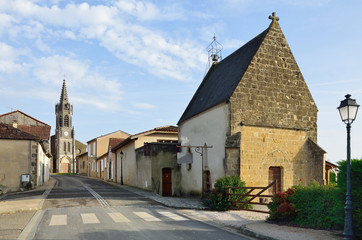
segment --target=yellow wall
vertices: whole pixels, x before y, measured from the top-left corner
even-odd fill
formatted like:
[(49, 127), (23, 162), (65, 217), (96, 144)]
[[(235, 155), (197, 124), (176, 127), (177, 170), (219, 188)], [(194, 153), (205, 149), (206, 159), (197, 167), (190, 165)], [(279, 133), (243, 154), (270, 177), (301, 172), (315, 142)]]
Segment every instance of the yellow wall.
[(324, 183), (324, 158), (324, 154), (320, 152), (316, 154), (314, 146), (308, 141), (307, 132), (295, 130), (268, 128), (244, 126), (241, 129), (241, 143), (240, 160), (241, 158), (240, 173), (241, 179), (245, 181), (248, 186), (268, 186), (268, 181), (269, 167), (281, 167), (282, 182), (281, 185), (282, 191), (290, 187), (297, 184), (302, 180), (303, 183), (307, 184), (315, 180), (322, 184)]

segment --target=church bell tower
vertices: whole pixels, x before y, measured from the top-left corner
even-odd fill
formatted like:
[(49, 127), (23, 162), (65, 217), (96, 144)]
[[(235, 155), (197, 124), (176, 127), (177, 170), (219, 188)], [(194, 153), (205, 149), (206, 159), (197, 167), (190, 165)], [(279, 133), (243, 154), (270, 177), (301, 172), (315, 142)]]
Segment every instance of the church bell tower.
[(56, 148), (56, 165), (56, 172), (62, 173), (75, 172), (75, 148), (74, 129), (72, 125), (73, 106), (69, 101), (66, 86), (65, 80), (63, 80), (63, 84), (60, 98), (60, 102), (55, 106), (56, 122), (55, 144)]

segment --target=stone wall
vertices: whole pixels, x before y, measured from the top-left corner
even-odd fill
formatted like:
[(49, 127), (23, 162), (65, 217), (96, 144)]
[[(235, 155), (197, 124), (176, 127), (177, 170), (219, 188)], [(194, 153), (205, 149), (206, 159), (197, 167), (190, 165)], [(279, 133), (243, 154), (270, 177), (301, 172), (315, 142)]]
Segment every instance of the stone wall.
[(230, 100), (231, 110), (231, 135), (240, 131), (240, 126), (261, 126), (282, 128), (289, 129), (297, 129), (307, 131), (307, 135), (315, 142), (317, 141), (317, 108), (300, 71), (286, 40), (277, 22), (274, 22), (270, 27), (269, 31), (259, 49), (256, 53), (243, 77), (232, 96)]
[(302, 181), (307, 184), (315, 180), (324, 185), (324, 152), (308, 138), (308, 134), (306, 131), (282, 129), (259, 127), (251, 127), (243, 126), (242, 130), (240, 175), (242, 180), (246, 182), (247, 186), (268, 186), (269, 167), (281, 167), (281, 186), (284, 190)]

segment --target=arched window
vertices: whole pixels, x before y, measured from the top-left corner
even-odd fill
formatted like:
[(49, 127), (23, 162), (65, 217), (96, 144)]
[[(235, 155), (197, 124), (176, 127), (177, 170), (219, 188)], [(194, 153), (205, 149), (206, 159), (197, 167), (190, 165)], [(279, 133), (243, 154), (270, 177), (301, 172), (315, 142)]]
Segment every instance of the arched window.
[(64, 142), (64, 152), (66, 152), (66, 142)]
[(64, 118), (64, 125), (65, 127), (69, 127), (69, 117), (67, 114)]
[(59, 126), (62, 127), (62, 116), (59, 116)]
[(70, 142), (68, 142), (68, 152), (71, 152), (70, 147)]

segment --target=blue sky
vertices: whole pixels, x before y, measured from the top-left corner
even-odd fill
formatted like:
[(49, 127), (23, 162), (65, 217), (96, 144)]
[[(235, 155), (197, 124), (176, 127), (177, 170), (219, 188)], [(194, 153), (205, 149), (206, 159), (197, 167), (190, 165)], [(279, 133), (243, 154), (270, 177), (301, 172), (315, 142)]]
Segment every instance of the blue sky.
[[(346, 130), (336, 109), (346, 93), (350, 94), (362, 104), (362, 24), (362, 1), (304, 0), (241, 0), (209, 1), (185, 0), (181, 1), (153, 0), (148, 1), (128, 0), (101, 1), (23, 0), (0, 0), (0, 114), (16, 110), (20, 110), (52, 126), (52, 134), (54, 134), (55, 118), (54, 108), (60, 97), (62, 81), (65, 75), (69, 98), (74, 107), (73, 122), (78, 140), (85, 142), (95, 137), (119, 130), (134, 134), (160, 126), (176, 124), (200, 83), (207, 69), (207, 48), (215, 34), (217, 39), (223, 46), (224, 58), (267, 28), (270, 23), (268, 16), (275, 11), (280, 18), (279, 23), (285, 35), (319, 110), (318, 117), (318, 143), (327, 153), (327, 160), (335, 162), (346, 158)], [(352, 126), (352, 157), (362, 158), (362, 112)]]

